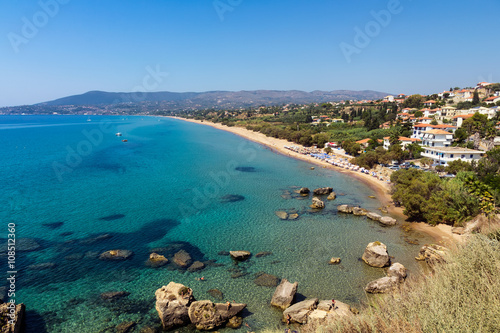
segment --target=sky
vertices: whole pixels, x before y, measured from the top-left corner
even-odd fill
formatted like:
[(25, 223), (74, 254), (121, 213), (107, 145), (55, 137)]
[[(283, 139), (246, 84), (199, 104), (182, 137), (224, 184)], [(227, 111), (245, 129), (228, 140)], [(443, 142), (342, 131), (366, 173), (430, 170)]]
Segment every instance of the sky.
[(454, 87), (472, 86), (481, 81), (500, 82), (500, 44), (497, 37), (500, 0), (453, 1), (379, 0), (188, 0), (0, 0), (0, 106), (12, 106), (37, 103), (94, 90), (117, 92), (148, 91), (172, 91), (176, 92), (226, 90), (232, 91), (268, 89), (279, 90), (374, 90), (393, 94), (436, 93)]

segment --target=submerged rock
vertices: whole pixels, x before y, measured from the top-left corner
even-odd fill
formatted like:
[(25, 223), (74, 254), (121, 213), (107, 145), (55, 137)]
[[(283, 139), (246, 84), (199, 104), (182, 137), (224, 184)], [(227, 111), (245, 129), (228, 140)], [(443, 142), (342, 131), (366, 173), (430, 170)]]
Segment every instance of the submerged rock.
[(56, 263), (50, 262), (46, 262), (48, 263), (33, 264), (28, 266), (27, 268), (29, 269), (36, 270), (51, 269), (55, 267), (56, 267)]
[(278, 286), (280, 280), (277, 276), (265, 273), (261, 274), (262, 275), (257, 276), (254, 282), (256, 285), (261, 286), (270, 287), (274, 287)]
[(173, 258), (174, 263), (183, 268), (185, 268), (191, 264), (192, 260), (192, 259), (189, 253), (184, 250), (181, 250), (176, 253), (175, 254)]
[(153, 267), (160, 267), (165, 265), (169, 262), (167, 258), (163, 255), (158, 254), (153, 252), (154, 253), (151, 253), (147, 262), (146, 263), (148, 266)]
[(218, 289), (209, 289), (207, 292), (208, 294), (216, 299), (221, 300), (225, 297), (224, 296), (223, 292)]
[(288, 213), (284, 211), (276, 211), (275, 214), (277, 216), (282, 220), (284, 220), (288, 219)]
[(295, 213), (291, 214), (289, 214), (288, 219), (289, 220), (296, 220), (299, 216), (299, 214)]
[(333, 192), (333, 188), (329, 187), (325, 187), (323, 188), (318, 188), (313, 191), (314, 195), (324, 195), (329, 194)]
[(125, 291), (118, 291), (114, 292), (109, 292), (101, 293), (100, 297), (104, 300), (115, 300), (126, 297), (130, 295), (130, 293)]
[(376, 241), (368, 244), (363, 254), (362, 259), (365, 263), (373, 267), (384, 267), (390, 265), (390, 258), (388, 254), (386, 245), (380, 242)]
[(111, 215), (99, 218), (99, 220), (106, 221), (112, 221), (123, 218), (126, 216), (123, 214), (114, 214), (112, 215)]
[(204, 300), (202, 301), (196, 301), (191, 304), (188, 312), (190, 321), (195, 325), (198, 330), (212, 330), (215, 328), (225, 325), (229, 320), (229, 319), (234, 317), (246, 307), (246, 304), (238, 303), (230, 303), (230, 305), (219, 303), (214, 303), (208, 300)]
[[(35, 240), (30, 238), (17, 238), (15, 241), (15, 250), (19, 252), (29, 252), (37, 250), (41, 248), (40, 244)], [(5, 253), (5, 252), (7, 252), (8, 245), (9, 247), (8, 242), (6, 242), (1, 245), (0, 246), (1, 251)]]
[(56, 229), (62, 227), (64, 224), (64, 222), (53, 222), (51, 223), (46, 223), (42, 224), (42, 226), (52, 229)]
[(299, 282), (291, 283), (286, 279), (283, 279), (276, 289), (272, 297), (271, 301), (271, 305), (279, 308), (283, 310), (289, 307), (293, 303)]
[(125, 260), (129, 258), (133, 255), (133, 252), (128, 250), (118, 249), (116, 250), (110, 250), (103, 253), (99, 256), (99, 259), (104, 260)]
[(136, 325), (136, 323), (131, 321), (132, 322), (123, 322), (116, 326), (115, 331), (116, 329), (116, 333), (127, 333), (132, 332), (132, 331)]
[(236, 329), (240, 327), (241, 327), (243, 320), (241, 317), (235, 316), (231, 318), (230, 318), (227, 324), (226, 323), (226, 327)]
[(179, 283), (171, 282), (167, 285), (155, 291), (156, 301), (156, 305), (155, 307), (158, 313), (163, 326), (164, 330), (169, 330), (175, 327), (186, 325), (190, 322), (188, 311), (191, 304), (195, 299), (192, 294), (192, 289), (191, 289)]
[(202, 270), (205, 268), (205, 264), (204, 263), (199, 261), (195, 261), (187, 270), (190, 272), (194, 272)]
[(264, 257), (274, 254), (271, 252), (267, 251), (263, 251), (258, 253), (254, 256), (258, 258), (262, 257)]
[(226, 195), (222, 197), (221, 198), (221, 202), (226, 203), (236, 202), (241, 201), (245, 199), (245, 197), (241, 195), (237, 195), (229, 194), (230, 195)]

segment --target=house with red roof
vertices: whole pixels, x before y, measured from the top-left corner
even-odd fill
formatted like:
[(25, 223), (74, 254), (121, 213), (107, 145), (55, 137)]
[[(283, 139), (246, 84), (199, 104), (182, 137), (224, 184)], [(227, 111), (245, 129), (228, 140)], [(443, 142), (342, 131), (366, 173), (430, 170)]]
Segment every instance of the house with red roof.
[[(399, 139), (400, 142), (403, 150), (404, 149), (409, 145), (415, 142), (421, 143), (419, 142), (422, 140), (414, 138), (409, 138), (400, 136)], [(384, 137), (383, 140), (383, 146), (387, 151), (390, 147), (390, 141), (389, 143), (390, 137)]]
[(439, 129), (434, 129), (423, 132), (422, 145), (430, 147), (448, 147), (452, 145), (453, 139), (453, 134), (447, 131)]
[(492, 96), (494, 97), (489, 97), (484, 100), (485, 103), (488, 104), (497, 104), (495, 103), (500, 102), (500, 96)]
[(461, 115), (457, 115), (453, 117), (453, 121), (456, 127), (458, 128), (462, 126), (464, 120), (469, 118), (473, 117), (473, 114), (463, 114)]

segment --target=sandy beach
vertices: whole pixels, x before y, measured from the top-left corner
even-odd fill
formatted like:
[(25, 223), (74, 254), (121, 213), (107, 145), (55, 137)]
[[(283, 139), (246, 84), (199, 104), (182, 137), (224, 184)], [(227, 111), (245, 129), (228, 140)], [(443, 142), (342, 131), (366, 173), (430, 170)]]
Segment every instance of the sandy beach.
[[(403, 208), (394, 206), (390, 193), (390, 184), (367, 174), (338, 167), (308, 155), (304, 155), (285, 148), (285, 146), (300, 146), (299, 144), (293, 143), (286, 140), (269, 137), (261, 133), (251, 131), (241, 127), (230, 127), (217, 123), (177, 117), (168, 117), (175, 119), (186, 121), (209, 126), (235, 134), (252, 141), (266, 146), (278, 153), (294, 158), (302, 160), (324, 168), (328, 168), (348, 175), (364, 183), (377, 193), (377, 198), (387, 210), (392, 215), (401, 221), (405, 221), (406, 217), (403, 213)], [(454, 243), (462, 241), (463, 237), (452, 233), (451, 226), (439, 225), (435, 227), (425, 223), (410, 223), (411, 227), (415, 230), (426, 234), (434, 238), (437, 243), (444, 245), (450, 245)], [(338, 152), (334, 153), (340, 156), (350, 158), (350, 156), (344, 155)]]

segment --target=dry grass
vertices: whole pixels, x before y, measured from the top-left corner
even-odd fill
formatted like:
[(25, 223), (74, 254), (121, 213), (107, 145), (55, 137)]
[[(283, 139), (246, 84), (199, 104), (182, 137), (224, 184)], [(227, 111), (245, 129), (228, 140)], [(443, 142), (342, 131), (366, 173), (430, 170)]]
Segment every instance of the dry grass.
[(448, 264), (435, 266), (432, 276), (423, 275), (405, 283), (400, 290), (392, 295), (387, 295), (376, 298), (372, 301), (370, 307), (362, 310), (360, 315), (356, 316), (352, 319), (331, 323), (327, 326), (311, 329), (307, 332), (361, 332), (365, 333), (380, 332), (394, 333), (447, 332), (500, 332), (500, 243), (481, 235), (475, 235), (470, 237), (467, 243), (460, 246), (449, 255)]

